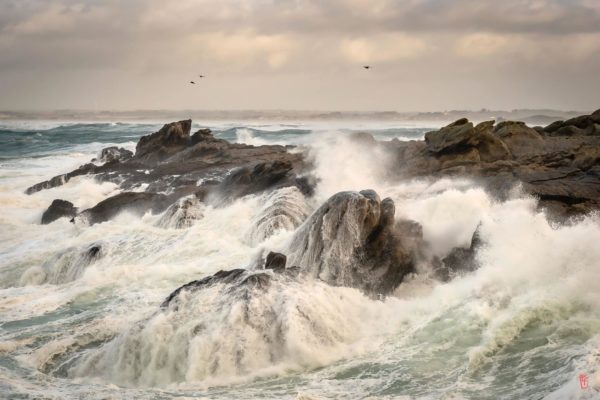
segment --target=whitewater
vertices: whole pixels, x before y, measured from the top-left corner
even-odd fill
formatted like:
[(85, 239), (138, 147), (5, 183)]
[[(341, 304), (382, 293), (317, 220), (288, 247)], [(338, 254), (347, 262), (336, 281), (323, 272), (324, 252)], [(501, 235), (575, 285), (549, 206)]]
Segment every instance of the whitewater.
[[(416, 140), (440, 123), (296, 122), (194, 123), (194, 128), (209, 127), (217, 138), (254, 145), (271, 144), (298, 145), (309, 150), (318, 180), (314, 196), (307, 198), (294, 187), (246, 196), (222, 207), (198, 205), (199, 220), (176, 226), (172, 215), (147, 213), (141, 218), (125, 212), (109, 222), (83, 227), (64, 218), (41, 226), (41, 215), (54, 199), (66, 199), (84, 209), (120, 192), (117, 184), (96, 182), (90, 177), (75, 177), (62, 186), (26, 195), (26, 187), (74, 169), (98, 156), (101, 149), (115, 144), (133, 151), (140, 136), (159, 130), (163, 122), (82, 122), (0, 121), (0, 398), (85, 399), (108, 398), (168, 399), (172, 398), (243, 399), (600, 399), (600, 215), (590, 215), (560, 224), (549, 219), (537, 206), (537, 200), (514, 187), (509, 198), (499, 202), (476, 183), (465, 179), (427, 179), (393, 182), (386, 179), (386, 155), (367, 151), (347, 137), (365, 130), (379, 140)], [(267, 251), (294, 251), (293, 239), (305, 220), (326, 200), (339, 191), (373, 189), (396, 204), (396, 217), (420, 222), (430, 257), (445, 257), (454, 247), (468, 247), (476, 230), (483, 244), (474, 255), (479, 268), (443, 283), (435, 278), (426, 262), (388, 297), (372, 298), (353, 288), (331, 286), (317, 280), (276, 281), (266, 294), (245, 303), (216, 286), (182, 299), (178, 313), (161, 312), (161, 303), (179, 286), (223, 270), (251, 267)], [(103, 256), (92, 262), (85, 254), (96, 245)], [(590, 388), (581, 390), (579, 377), (586, 373)]]

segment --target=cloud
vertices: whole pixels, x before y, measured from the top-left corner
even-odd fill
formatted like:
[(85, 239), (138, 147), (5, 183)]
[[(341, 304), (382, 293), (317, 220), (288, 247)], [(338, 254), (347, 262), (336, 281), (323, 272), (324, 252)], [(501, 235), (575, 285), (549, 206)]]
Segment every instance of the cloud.
[[(526, 76), (532, 89), (541, 93), (561, 80), (580, 92), (562, 96), (566, 109), (600, 98), (597, 88), (585, 83), (595, 80), (600, 63), (600, 0), (514, 0), (492, 1), (468, 0), (226, 0), (0, 0), (0, 83), (9, 81), (11, 90), (0, 99), (0, 109), (27, 105), (36, 94), (53, 85), (55, 76), (60, 76), (65, 90), (76, 91), (73, 76), (88, 77), (90, 90), (106, 91), (106, 82), (113, 77), (120, 82), (137, 79), (166, 87), (180, 76), (201, 71), (226, 78), (233, 89), (252, 79), (274, 86), (254, 94), (259, 104), (270, 104), (267, 97), (273, 92), (272, 105), (286, 107), (277, 93), (280, 87), (296, 88), (300, 93), (289, 103), (310, 108), (327, 98), (331, 108), (352, 107), (353, 96), (370, 96), (383, 109), (402, 107), (394, 98), (394, 84), (399, 86), (408, 99), (419, 99), (421, 109), (429, 108), (424, 92), (444, 94), (449, 108), (463, 104), (490, 107), (494, 104), (475, 104), (482, 100), (476, 93), (462, 92), (456, 97), (456, 89), (476, 81), (501, 89)], [(351, 91), (347, 74), (363, 63), (376, 64), (378, 73), (369, 75), (369, 84), (388, 94), (375, 97), (367, 86)], [(127, 89), (124, 85), (115, 85), (113, 95), (121, 101)], [(366, 86), (363, 73), (353, 84)], [(132, 108), (138, 107), (133, 96), (129, 101)], [(506, 100), (494, 97), (491, 101), (501, 104)], [(208, 96), (218, 95), (216, 87)], [(155, 107), (161, 108), (160, 97)]]
[(360, 63), (387, 62), (414, 58), (418, 57), (428, 51), (431, 47), (424, 40), (403, 34), (381, 34), (366, 38), (344, 39), (341, 43), (340, 48), (341, 52), (349, 61)]

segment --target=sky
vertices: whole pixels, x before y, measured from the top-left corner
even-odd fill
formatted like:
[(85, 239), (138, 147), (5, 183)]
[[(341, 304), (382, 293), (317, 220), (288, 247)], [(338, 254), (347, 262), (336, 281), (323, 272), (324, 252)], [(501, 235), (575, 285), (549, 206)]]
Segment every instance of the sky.
[(600, 107), (600, 0), (162, 0), (0, 0), (0, 110), (86, 109), (91, 110), (188, 109), (228, 110), (249, 109), (442, 111), (452, 109), (491, 109), (546, 108), (589, 111)]

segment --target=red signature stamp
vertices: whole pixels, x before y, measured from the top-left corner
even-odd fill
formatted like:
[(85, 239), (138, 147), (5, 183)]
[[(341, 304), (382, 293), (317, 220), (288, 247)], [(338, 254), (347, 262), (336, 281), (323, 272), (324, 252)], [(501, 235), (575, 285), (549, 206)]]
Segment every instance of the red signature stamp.
[(581, 389), (587, 389), (589, 384), (588, 375), (584, 373), (582, 374), (580, 374), (579, 377), (580, 385)]

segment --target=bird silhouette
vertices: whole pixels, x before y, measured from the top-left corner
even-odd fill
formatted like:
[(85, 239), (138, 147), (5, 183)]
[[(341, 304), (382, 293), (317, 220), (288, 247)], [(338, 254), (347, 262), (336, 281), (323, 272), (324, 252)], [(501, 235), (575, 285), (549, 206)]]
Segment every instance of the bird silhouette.
[(362, 67), (365, 69), (370, 69), (371, 67), (372, 66), (366, 65)]
[(194, 81), (190, 81), (190, 84), (195, 84), (195, 82)]
[(200, 78), (204, 78), (206, 76), (202, 75), (199, 75)]

